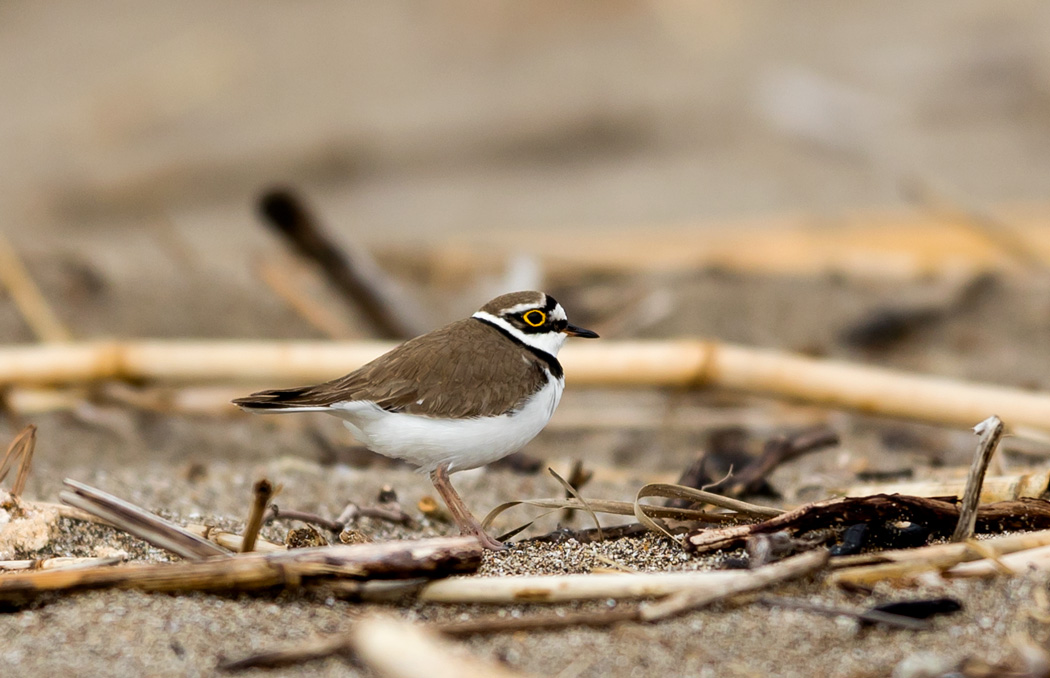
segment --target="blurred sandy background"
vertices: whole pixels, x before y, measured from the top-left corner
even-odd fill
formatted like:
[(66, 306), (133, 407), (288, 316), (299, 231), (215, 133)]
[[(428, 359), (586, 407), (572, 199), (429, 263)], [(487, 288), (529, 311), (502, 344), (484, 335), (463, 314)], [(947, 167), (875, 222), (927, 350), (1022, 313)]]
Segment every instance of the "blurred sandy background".
[(1050, 168), (1050, 6), (1039, 2), (629, 2), (263, 2), (148, 4), (109, 2), (5, 2), (0, 8), (0, 229), (29, 257), (45, 251), (74, 251), (129, 284), (179, 285), (182, 272), (171, 251), (181, 248), (212, 276), (242, 276), (243, 253), (268, 242), (252, 216), (253, 199), (269, 183), (289, 182), (303, 189), (342, 236), (362, 243), (429, 242), (448, 234), (510, 229), (559, 247), (554, 234), (567, 229), (603, 229), (794, 212), (832, 217), (847, 210), (907, 203), (907, 183), (918, 177), (985, 206), (1044, 200)]

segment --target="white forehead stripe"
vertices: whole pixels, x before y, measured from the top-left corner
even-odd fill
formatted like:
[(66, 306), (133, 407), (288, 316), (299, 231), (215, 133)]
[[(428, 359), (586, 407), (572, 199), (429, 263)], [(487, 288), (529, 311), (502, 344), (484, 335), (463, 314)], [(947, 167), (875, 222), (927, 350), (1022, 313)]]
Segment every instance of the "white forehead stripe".
[(500, 311), (504, 314), (514, 314), (533, 309), (543, 309), (545, 306), (545, 301), (541, 301), (539, 302), (522, 303)]
[(550, 318), (553, 320), (567, 320), (567, 316), (563, 308), (559, 302), (550, 313)]

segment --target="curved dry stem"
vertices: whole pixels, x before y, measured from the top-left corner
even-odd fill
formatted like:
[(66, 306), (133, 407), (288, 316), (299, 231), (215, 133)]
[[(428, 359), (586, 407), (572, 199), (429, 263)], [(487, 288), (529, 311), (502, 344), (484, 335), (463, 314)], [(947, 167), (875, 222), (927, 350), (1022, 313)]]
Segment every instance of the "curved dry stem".
[[(718, 522), (737, 522), (742, 517), (738, 514), (714, 513), (699, 510), (654, 506), (646, 506), (646, 510), (652, 515), (662, 518), (687, 521)], [(586, 510), (584, 504), (577, 499), (555, 498), (546, 498), (542, 499), (522, 500), (509, 501), (494, 507), (484, 519), (481, 524), (487, 528), (497, 516), (510, 509), (520, 505), (533, 506), (538, 508)], [(611, 500), (587, 499), (587, 506), (596, 513), (629, 516), (634, 516), (634, 503)]]
[[(739, 519), (740, 515), (745, 516), (765, 519), (777, 516), (786, 512), (782, 509), (757, 505), (710, 492), (675, 484), (665, 483), (651, 483), (642, 487), (638, 492), (638, 497), (651, 497), (674, 498), (682, 499), (696, 503), (704, 503), (733, 511), (739, 515), (734, 518)], [(651, 509), (658, 507), (645, 507)]]

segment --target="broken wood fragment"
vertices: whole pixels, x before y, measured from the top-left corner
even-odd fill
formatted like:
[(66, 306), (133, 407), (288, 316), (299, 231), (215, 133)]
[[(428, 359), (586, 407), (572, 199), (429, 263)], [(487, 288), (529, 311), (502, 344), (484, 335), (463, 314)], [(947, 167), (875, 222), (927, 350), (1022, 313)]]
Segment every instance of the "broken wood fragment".
[(253, 500), (249, 516), (247, 520), (240, 550), (243, 553), (252, 551), (259, 532), (263, 524), (267, 507), (276, 491), (272, 483), (264, 478), (256, 482), (253, 487)]
[(974, 430), (980, 437), (973, 462), (968, 473), (965, 489), (959, 511), (959, 519), (951, 540), (955, 542), (965, 542), (973, 536), (984, 478), (989, 464), (1004, 430), (1003, 422), (998, 417), (993, 415), (976, 426)]
[(87, 485), (67, 478), (63, 483), (68, 489), (60, 492), (60, 501), (97, 516), (115, 527), (186, 559), (195, 560), (229, 554), (225, 550), (178, 525), (162, 518), (131, 503)]

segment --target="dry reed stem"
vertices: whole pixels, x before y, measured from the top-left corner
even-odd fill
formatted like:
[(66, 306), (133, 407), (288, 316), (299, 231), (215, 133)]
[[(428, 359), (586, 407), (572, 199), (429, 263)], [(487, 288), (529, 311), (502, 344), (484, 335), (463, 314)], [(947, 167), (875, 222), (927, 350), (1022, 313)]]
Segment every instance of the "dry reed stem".
[(974, 430), (980, 437), (973, 461), (969, 471), (963, 496), (960, 506), (959, 520), (951, 539), (954, 542), (966, 542), (973, 536), (982, 487), (986, 471), (1003, 433), (1004, 427), (999, 417), (993, 415), (975, 426)]
[(737, 577), (721, 584), (712, 583), (705, 587), (699, 587), (677, 593), (659, 601), (642, 605), (640, 618), (645, 621), (655, 621), (664, 619), (697, 609), (742, 593), (751, 592), (767, 588), (775, 584), (809, 575), (820, 570), (828, 563), (829, 555), (826, 550), (818, 549), (749, 571), (737, 573)]
[(297, 588), (305, 584), (340, 579), (436, 577), (476, 570), (481, 561), (481, 547), (473, 537), (455, 537), (391, 542), (349, 546), (341, 545), (299, 549), (270, 553), (247, 553), (197, 561), (42, 571), (7, 574), (0, 578), (0, 599), (10, 599), (47, 592), (112, 587), (150, 591), (248, 591), (280, 586)]
[[(950, 425), (969, 425), (994, 410), (1014, 425), (1050, 431), (1050, 394), (912, 373), (846, 362), (698, 340), (607, 342), (590, 346), (566, 346), (560, 357), (574, 385), (605, 387), (719, 387), (795, 399), (831, 407)], [(10, 346), (0, 349), (0, 385), (40, 385), (114, 379), (191, 383), (238, 380), (259, 383), (296, 383), (329, 379), (361, 366), (393, 346), (382, 342), (224, 342), (155, 340), (42, 346)]]
[(59, 319), (49, 304), (46, 298), (32, 278), (11, 244), (0, 233), (0, 282), (7, 290), (26, 323), (39, 339), (46, 342), (67, 342), (72, 339), (72, 335)]
[[(882, 581), (910, 580), (928, 572), (947, 570), (958, 564), (981, 559), (984, 555), (969, 543), (947, 543), (912, 549), (905, 549), (831, 559), (831, 566), (839, 569), (829, 576), (829, 583), (856, 586), (870, 586)], [(1035, 532), (1004, 536), (980, 541), (982, 549), (995, 554), (1001, 559), (1010, 554), (1050, 546), (1050, 529)]]
[(39, 559), (9, 560), (0, 561), (0, 571), (10, 572), (17, 571), (62, 570), (115, 565), (123, 561), (123, 557), (54, 557)]
[(944, 576), (953, 578), (960, 577), (984, 577), (1002, 574), (1014, 574), (1033, 571), (1044, 571), (1050, 568), (1050, 545), (1012, 553), (958, 564), (943, 572)]
[[(915, 279), (933, 276), (976, 275), (987, 271), (1018, 272), (1013, 252), (1004, 255), (1001, 239), (992, 245), (986, 234), (974, 228), (971, 220), (952, 215), (930, 215), (929, 210), (895, 209), (843, 215), (833, 221), (802, 215), (776, 215), (717, 223), (647, 224), (645, 228), (603, 228), (597, 238), (594, 232), (557, 233), (558, 251), (551, 251), (542, 233), (509, 230), (493, 231), (482, 236), (444, 237), (443, 242), (412, 253), (402, 246), (376, 254), (414, 268), (428, 268), (434, 276), (460, 280), (476, 274), (479, 266), (491, 261), (494, 270), (504, 252), (536, 256), (548, 277), (576, 279), (584, 272), (696, 271), (705, 268), (763, 274), (812, 275), (836, 274), (864, 278)], [(1050, 262), (1050, 223), (1045, 206), (995, 206), (996, 221), (1009, 222), (1011, 237), (1045, 268)]]
[(305, 292), (296, 271), (294, 262), (261, 260), (254, 267), (256, 274), (269, 289), (308, 324), (330, 339), (343, 340), (353, 337), (354, 333), (342, 316), (336, 314), (332, 309), (317, 301)]
[[(216, 529), (210, 526), (197, 524), (187, 524), (184, 529), (235, 553), (241, 552), (244, 539), (242, 535), (232, 533)], [(287, 546), (256, 537), (253, 551), (261, 552), (287, 551)]]
[(741, 577), (747, 578), (749, 571), (717, 571), (616, 574), (533, 575), (477, 578), (452, 578), (428, 584), (420, 591), (419, 600), (428, 602), (484, 604), (556, 603), (580, 600), (613, 599), (618, 600), (662, 596), (693, 589), (707, 590), (729, 586)]

